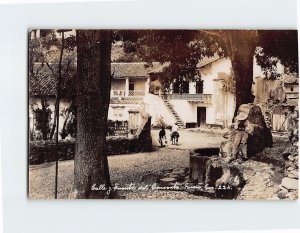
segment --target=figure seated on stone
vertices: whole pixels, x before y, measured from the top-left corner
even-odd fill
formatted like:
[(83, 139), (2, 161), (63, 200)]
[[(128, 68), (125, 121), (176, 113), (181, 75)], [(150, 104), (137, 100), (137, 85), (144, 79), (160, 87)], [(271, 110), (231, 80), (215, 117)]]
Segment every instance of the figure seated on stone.
[(238, 113), (235, 119), (230, 131), (225, 133), (224, 137), (228, 140), (221, 143), (219, 156), (225, 160), (226, 162), (230, 162), (238, 158), (245, 160), (259, 152), (260, 152), (266, 147), (272, 146), (272, 136), (269, 129), (266, 126), (261, 110), (257, 105), (251, 104), (244, 104), (239, 107)]

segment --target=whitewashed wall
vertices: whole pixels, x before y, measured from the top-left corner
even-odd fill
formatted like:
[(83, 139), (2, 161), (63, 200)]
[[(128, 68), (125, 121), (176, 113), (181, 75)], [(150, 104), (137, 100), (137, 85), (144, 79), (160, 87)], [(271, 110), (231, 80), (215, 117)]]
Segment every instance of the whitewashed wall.
[(149, 93), (148, 95), (147, 93), (144, 99), (145, 108), (146, 112), (148, 112), (151, 117), (152, 117), (151, 122), (154, 125), (156, 125), (160, 119), (163, 119), (164, 123), (168, 125), (172, 125), (176, 121), (174, 117), (165, 104), (161, 97)]
[(117, 121), (115, 120), (122, 121), (128, 121), (129, 117), (129, 112), (127, 111), (135, 109), (136, 110), (140, 110), (140, 105), (138, 104), (110, 104), (109, 107), (108, 115), (108, 119), (110, 120)]
[(227, 58), (222, 58), (218, 60), (207, 66), (201, 70), (201, 76), (204, 81), (204, 94), (212, 94), (212, 105), (208, 106), (206, 110), (207, 115), (206, 118), (206, 124), (214, 124), (227, 126), (231, 124), (234, 115), (235, 105), (235, 98), (234, 94), (228, 92), (224, 93), (222, 90), (222, 82), (220, 79), (220, 73), (228, 76), (232, 76), (232, 67), (231, 60)]
[(204, 86), (203, 93), (206, 94), (214, 94), (214, 79), (217, 79), (218, 77), (218, 73), (225, 73), (229, 75), (231, 74), (231, 69), (232, 65), (230, 59), (226, 58), (222, 58), (206, 66), (200, 70), (201, 78), (204, 82)]
[[(216, 81), (219, 77), (219, 73), (224, 73), (227, 75), (231, 75), (231, 63), (230, 59), (222, 58), (208, 65), (201, 69), (201, 78), (204, 82), (203, 90), (203, 94), (212, 94), (212, 104), (202, 104), (192, 103), (185, 100), (170, 100), (170, 102), (173, 106), (174, 109), (182, 119), (184, 123), (191, 122), (197, 122), (197, 107), (206, 107), (206, 124), (217, 124), (221, 125), (226, 124), (230, 124), (234, 115), (235, 98), (233, 94), (229, 93), (222, 93), (220, 88), (216, 85)], [(195, 84), (194, 82), (190, 82), (190, 89), (189, 94), (196, 94)]]
[(181, 119), (182, 119), (184, 123), (191, 122), (195, 122), (197, 121), (196, 116), (197, 118), (197, 110), (194, 109), (193, 104), (192, 104), (186, 100), (170, 100), (170, 105), (171, 103), (174, 109), (178, 114)]

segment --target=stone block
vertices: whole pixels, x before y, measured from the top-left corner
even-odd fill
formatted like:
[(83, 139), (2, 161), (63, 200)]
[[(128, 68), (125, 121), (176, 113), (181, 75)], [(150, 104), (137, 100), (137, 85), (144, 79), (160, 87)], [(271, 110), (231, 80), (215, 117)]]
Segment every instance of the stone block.
[(298, 181), (299, 180), (295, 179), (292, 178), (286, 177), (282, 179), (282, 181), (281, 185), (285, 188), (289, 190), (298, 190)]

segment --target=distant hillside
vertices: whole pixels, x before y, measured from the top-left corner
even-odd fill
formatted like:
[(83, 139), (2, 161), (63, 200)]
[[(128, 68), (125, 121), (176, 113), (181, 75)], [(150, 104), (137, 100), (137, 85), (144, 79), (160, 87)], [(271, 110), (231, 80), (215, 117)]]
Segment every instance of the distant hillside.
[(142, 60), (134, 53), (125, 53), (124, 49), (124, 45), (122, 41), (118, 41), (114, 43), (113, 42), (111, 56), (112, 62), (141, 62)]

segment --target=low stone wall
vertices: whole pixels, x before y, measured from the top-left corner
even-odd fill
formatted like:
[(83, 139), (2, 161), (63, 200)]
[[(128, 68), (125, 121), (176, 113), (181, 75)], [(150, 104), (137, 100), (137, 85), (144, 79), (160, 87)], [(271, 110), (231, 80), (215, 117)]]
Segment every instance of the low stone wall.
[[(147, 117), (142, 120), (140, 127), (135, 135), (130, 138), (124, 137), (108, 137), (106, 145), (107, 145), (107, 154), (110, 155), (125, 154), (139, 152), (147, 152), (152, 150), (151, 125), (151, 117)], [(29, 149), (29, 164), (39, 164), (47, 162), (52, 162), (56, 160), (56, 145), (54, 141), (47, 140), (49, 141), (38, 141), (30, 142)], [(74, 140), (72, 141), (59, 141), (59, 160), (69, 160), (74, 158), (75, 154), (76, 141)]]

